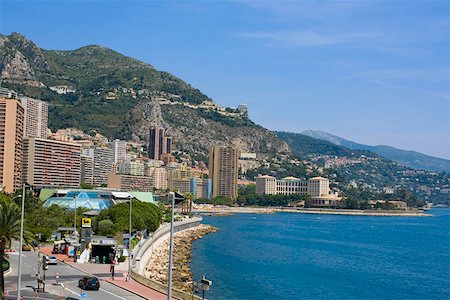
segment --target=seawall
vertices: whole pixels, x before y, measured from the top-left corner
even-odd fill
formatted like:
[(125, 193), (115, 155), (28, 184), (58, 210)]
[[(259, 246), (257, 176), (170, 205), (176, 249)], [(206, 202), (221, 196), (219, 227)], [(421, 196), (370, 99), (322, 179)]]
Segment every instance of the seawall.
[[(170, 235), (170, 222), (159, 227), (149, 238), (142, 241), (134, 248), (134, 256), (131, 262), (131, 267), (132, 271), (130, 274), (133, 279), (142, 284), (160, 292), (167, 293), (167, 286), (156, 281), (145, 277), (144, 274), (145, 268), (154, 250), (160, 246)], [(200, 216), (180, 221), (174, 223), (174, 233), (187, 229), (197, 227), (200, 223), (202, 219)], [(172, 294), (174, 298), (181, 299), (192, 299), (192, 295), (172, 288)], [(194, 298), (198, 298), (195, 295)]]

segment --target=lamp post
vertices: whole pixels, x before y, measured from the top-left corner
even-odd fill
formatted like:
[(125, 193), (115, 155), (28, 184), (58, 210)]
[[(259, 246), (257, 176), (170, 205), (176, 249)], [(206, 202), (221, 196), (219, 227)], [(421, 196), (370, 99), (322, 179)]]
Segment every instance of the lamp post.
[(77, 205), (77, 199), (75, 195), (74, 198), (74, 233), (76, 230), (76, 221)]
[(24, 207), (26, 188), (26, 183), (23, 183), (22, 197), (21, 210), (21, 218), (20, 237), (19, 252), (18, 267), (17, 292), (17, 300), (21, 300), (21, 277), (22, 253), (23, 235), (24, 215)]
[(130, 278), (131, 266), (131, 243), (132, 225), (132, 198), (133, 197), (129, 196), (130, 207), (129, 220), (129, 230), (128, 249), (128, 273), (127, 280), (131, 279)]
[(168, 291), (167, 296), (168, 294), (167, 300), (171, 300), (172, 288), (172, 273), (173, 253), (173, 229), (174, 217), (175, 197), (175, 193), (173, 192), (169, 192), (169, 199), (171, 198), (171, 213), (170, 234), (170, 242), (169, 259), (168, 280)]

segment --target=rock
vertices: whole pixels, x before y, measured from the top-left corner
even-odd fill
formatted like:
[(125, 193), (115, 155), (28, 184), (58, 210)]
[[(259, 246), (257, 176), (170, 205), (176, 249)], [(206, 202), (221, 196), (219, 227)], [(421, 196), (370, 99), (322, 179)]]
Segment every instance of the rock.
[[(175, 233), (174, 238), (174, 249), (173, 272), (173, 284), (175, 288), (188, 292), (190, 292), (192, 287), (188, 282), (192, 281), (192, 275), (189, 264), (192, 256), (191, 250), (192, 242), (197, 239), (201, 238), (206, 234), (218, 231), (218, 229), (209, 225), (201, 224), (202, 225)], [(169, 240), (167, 239), (157, 248), (153, 252), (145, 269), (145, 276), (149, 278), (167, 285), (168, 278)]]

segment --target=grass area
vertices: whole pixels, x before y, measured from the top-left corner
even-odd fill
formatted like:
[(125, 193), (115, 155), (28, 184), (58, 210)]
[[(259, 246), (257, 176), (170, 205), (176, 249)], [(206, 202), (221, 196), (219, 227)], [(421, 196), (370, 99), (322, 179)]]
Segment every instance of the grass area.
[(6, 260), (3, 262), (3, 272), (4, 272), (8, 271), (10, 267), (10, 263)]

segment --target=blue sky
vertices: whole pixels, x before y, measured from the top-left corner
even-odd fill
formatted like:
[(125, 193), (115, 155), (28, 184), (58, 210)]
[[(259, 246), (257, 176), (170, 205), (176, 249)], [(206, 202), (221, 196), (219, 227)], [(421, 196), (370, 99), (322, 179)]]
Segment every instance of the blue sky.
[(157, 1), (15, 1), (1, 0), (0, 5), (0, 33), (7, 34), (17, 30), (45, 49), (73, 49), (90, 44), (99, 44), (149, 63), (161, 70), (167, 71), (185, 80), (224, 106), (236, 106), (240, 103), (247, 103), (253, 120), (269, 129), (299, 132), (308, 129), (320, 129), (357, 142), (373, 145), (384, 144), (450, 159), (450, 1), (197, 1), (193, 2)]

